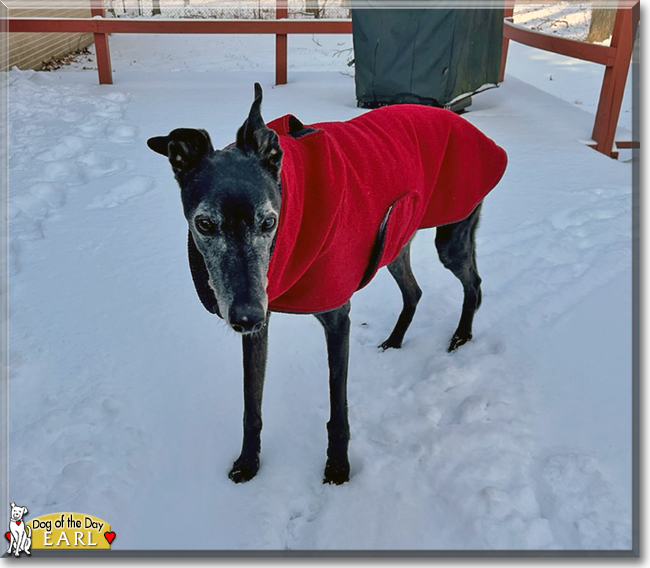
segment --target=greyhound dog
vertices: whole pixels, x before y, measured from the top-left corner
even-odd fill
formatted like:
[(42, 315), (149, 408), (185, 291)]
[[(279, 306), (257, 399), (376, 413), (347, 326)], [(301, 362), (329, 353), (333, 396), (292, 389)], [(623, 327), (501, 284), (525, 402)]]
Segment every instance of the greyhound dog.
[(410, 267), (410, 244), (414, 233), (421, 228), (437, 226), (435, 243), (441, 262), (461, 281), (464, 291), (461, 319), (447, 349), (451, 352), (471, 339), (474, 314), (481, 304), (481, 280), (476, 267), (475, 238), (483, 197), (499, 182), (507, 161), (505, 152), (462, 118), (450, 112), (416, 105), (397, 105), (372, 111), (350, 121), (304, 125), (291, 114), (266, 124), (261, 116), (262, 88), (255, 83), (255, 98), (248, 116), (237, 132), (236, 142), (215, 151), (206, 130), (183, 128), (147, 140), (150, 149), (167, 157), (180, 188), (184, 213), (189, 225), (188, 252), (194, 284), (202, 304), (242, 335), (244, 390), (243, 446), (228, 476), (236, 483), (250, 481), (259, 471), (262, 396), (266, 362), (270, 312), (312, 313), (324, 327), (329, 362), (330, 414), (324, 483), (342, 484), (349, 480), (347, 386), (351, 294), (368, 283), (381, 266), (387, 266), (402, 292), (404, 306), (390, 335), (379, 348), (400, 348), (422, 294)]

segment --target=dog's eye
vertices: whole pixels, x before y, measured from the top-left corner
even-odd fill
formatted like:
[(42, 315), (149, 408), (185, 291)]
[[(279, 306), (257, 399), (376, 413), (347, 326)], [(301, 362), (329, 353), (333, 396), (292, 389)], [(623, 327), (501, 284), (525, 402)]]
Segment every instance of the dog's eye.
[(264, 232), (268, 232), (272, 230), (276, 225), (276, 218), (272, 216), (268, 217), (262, 222), (261, 229)]
[(206, 218), (198, 218), (195, 220), (195, 224), (199, 232), (206, 235), (214, 234), (216, 229), (214, 223), (210, 220)]

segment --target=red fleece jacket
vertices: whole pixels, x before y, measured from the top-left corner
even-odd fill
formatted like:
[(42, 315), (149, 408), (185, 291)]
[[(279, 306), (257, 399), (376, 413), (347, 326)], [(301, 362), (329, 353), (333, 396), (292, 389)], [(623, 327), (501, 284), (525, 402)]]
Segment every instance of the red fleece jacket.
[(305, 126), (316, 131), (295, 138), (290, 135), (291, 127), (301, 123), (288, 114), (267, 124), (278, 134), (283, 154), (281, 172), (282, 202), (276, 243), (268, 271), (269, 308), (275, 312), (312, 313), (331, 310), (344, 304), (354, 292), (367, 284), (379, 269), (393, 261), (416, 230), (453, 223), (467, 217), (502, 177), (507, 161), (506, 152), (464, 119), (449, 111), (418, 105), (394, 105), (371, 111), (349, 121), (321, 123)]

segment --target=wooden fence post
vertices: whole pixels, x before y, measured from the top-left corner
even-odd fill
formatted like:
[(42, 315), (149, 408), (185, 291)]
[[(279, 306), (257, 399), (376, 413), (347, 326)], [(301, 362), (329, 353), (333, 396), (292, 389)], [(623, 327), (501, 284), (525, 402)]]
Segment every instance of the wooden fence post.
[[(276, 34), (276, 85), (287, 84), (287, 48), (288, 44), (287, 37), (287, 33), (283, 34)], [(276, 0), (276, 19), (288, 18), (288, 0)]]
[(616, 49), (614, 63), (606, 67), (592, 135), (592, 139), (596, 142), (595, 149), (609, 156), (613, 156), (613, 145), (619, 116), (638, 23), (640, 6), (638, 2), (633, 7), (624, 7), (623, 0), (620, 0), (618, 7), (610, 46)]
[[(108, 38), (108, 34), (104, 33), (94, 33), (94, 40), (99, 79), (99, 84), (113, 84), (109, 45)], [(103, 4), (103, 0), (90, 0), (91, 17), (105, 17)]]

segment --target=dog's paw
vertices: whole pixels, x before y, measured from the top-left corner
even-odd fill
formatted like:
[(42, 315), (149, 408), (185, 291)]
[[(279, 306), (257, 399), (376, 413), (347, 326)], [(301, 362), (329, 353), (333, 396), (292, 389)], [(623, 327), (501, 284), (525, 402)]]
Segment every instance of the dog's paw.
[(454, 351), (459, 347), (470, 341), (472, 338), (472, 333), (467, 334), (463, 334), (456, 332), (453, 336), (450, 343), (447, 351), (450, 353)]
[(235, 483), (241, 483), (249, 481), (255, 477), (259, 469), (259, 459), (245, 460), (247, 459), (239, 459), (234, 462), (233, 466), (228, 475), (231, 480)]
[(350, 466), (348, 461), (342, 462), (327, 459), (323, 481), (324, 484), (331, 484), (340, 485), (349, 481)]
[(389, 338), (386, 340), (377, 347), (383, 351), (384, 351), (390, 348), (396, 349), (400, 349), (402, 347), (402, 343), (401, 341), (393, 340)]

